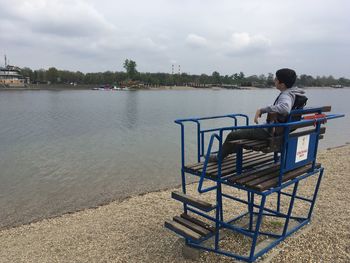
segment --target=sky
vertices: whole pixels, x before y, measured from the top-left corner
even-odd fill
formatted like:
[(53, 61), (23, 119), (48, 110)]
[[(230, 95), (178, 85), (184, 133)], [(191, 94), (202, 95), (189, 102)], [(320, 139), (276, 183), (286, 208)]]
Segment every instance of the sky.
[(211, 74), (216, 71), (223, 75), (231, 75), (242, 70), (246, 75), (274, 73), (277, 69), (286, 67), (295, 69), (298, 74), (307, 74), (315, 76), (330, 75), (350, 78), (350, 0), (208, 0), (123, 0), (0, 0), (0, 66), (4, 65), (4, 54), (10, 60), (10, 64), (35, 69), (54, 67), (67, 70), (87, 72), (122, 71), (124, 59), (136, 60), (138, 72), (164, 72), (171, 73), (173, 64), (176, 72), (192, 74)]

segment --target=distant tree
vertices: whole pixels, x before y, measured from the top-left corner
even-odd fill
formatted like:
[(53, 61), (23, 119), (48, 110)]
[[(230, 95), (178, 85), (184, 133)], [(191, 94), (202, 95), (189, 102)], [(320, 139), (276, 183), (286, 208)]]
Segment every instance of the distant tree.
[(243, 72), (238, 73), (240, 74), (237, 73), (233, 74), (233, 82), (236, 84), (242, 84), (245, 80), (245, 76)]
[[(258, 87), (274, 86), (274, 76), (271, 72), (266, 75), (254, 75), (246, 77), (243, 72), (221, 76), (219, 72), (215, 71), (210, 75), (203, 74), (199, 75), (190, 75), (186, 73), (178, 74), (160, 73), (141, 73), (137, 72), (135, 62), (127, 59), (124, 63), (125, 72), (114, 72), (110, 71), (90, 73), (75, 72), (66, 70), (59, 70), (53, 67), (46, 69), (33, 70), (29, 68), (22, 68), (21, 72), (24, 77), (30, 77), (31, 82), (36, 83), (46, 83), (49, 81), (52, 83), (66, 83), (97, 84), (110, 84), (119, 83), (128, 80), (137, 80), (142, 82), (147, 85), (177, 85), (220, 84), (234, 84), (244, 86), (256, 85)], [(316, 86), (325, 87), (338, 84), (345, 86), (350, 86), (350, 79), (343, 77), (337, 79), (331, 75), (327, 76), (318, 76), (314, 77), (310, 75), (301, 74), (297, 79), (296, 85), (301, 86)]]
[(28, 77), (32, 78), (33, 76), (33, 72), (30, 68), (26, 67), (25, 67), (21, 69), (21, 73), (24, 77)]
[(187, 84), (191, 82), (193, 78), (189, 75), (186, 73), (180, 73), (182, 74), (178, 77), (180, 77), (179, 81), (180, 79), (180, 84), (183, 85)]
[(349, 79), (342, 77), (340, 79), (339, 77), (338, 83), (341, 85), (346, 86), (350, 86), (350, 79)]
[(242, 80), (246, 79), (245, 78), (245, 74), (242, 72), (239, 73), (239, 78)]
[(35, 70), (33, 73), (33, 77), (31, 81), (34, 83), (37, 83), (38, 79), (38, 72)]
[(111, 83), (115, 82), (115, 77), (114, 73), (110, 71), (107, 71), (103, 73), (103, 82), (106, 84), (113, 84)]
[(300, 84), (300, 85), (308, 87), (313, 86), (315, 86), (315, 80), (312, 76), (304, 74), (301, 74), (299, 78)]
[(56, 83), (58, 79), (58, 70), (54, 67), (52, 67), (47, 70), (46, 75), (47, 81), (50, 81), (52, 83)]
[(210, 82), (210, 78), (209, 76), (205, 74), (201, 74), (199, 78), (199, 82), (202, 84), (209, 84)]
[(335, 80), (335, 78), (331, 75), (327, 77), (326, 78), (324, 82), (325, 85), (328, 86), (335, 85), (337, 84), (337, 80)]
[(274, 74), (272, 73), (268, 73), (268, 75), (266, 81), (267, 86), (274, 86)]
[(83, 73), (79, 71), (78, 71), (74, 73), (75, 79), (74, 79), (76, 83), (82, 83), (84, 79), (84, 73)]
[(221, 84), (221, 77), (219, 73), (220, 72), (214, 71), (212, 74), (212, 78), (213, 84)]
[(37, 75), (37, 82), (42, 83), (47, 83), (47, 79), (46, 74), (47, 76), (46, 72), (48, 72), (44, 69), (40, 69), (36, 71), (35, 71)]
[(262, 74), (258, 76), (259, 80), (259, 81), (261, 84), (266, 82), (267, 78), (264, 74)]
[(222, 77), (222, 80), (223, 84), (231, 84), (232, 79), (231, 78), (230, 76), (226, 75)]
[(134, 79), (137, 73), (136, 66), (137, 68), (137, 66), (136, 62), (132, 60), (126, 59), (124, 62), (123, 66), (125, 69), (129, 78), (132, 79)]
[(127, 73), (123, 72), (116, 72), (115, 75), (115, 79), (117, 82), (121, 82), (126, 80), (127, 78)]
[(239, 82), (239, 75), (236, 73), (235, 72), (232, 76), (233, 79), (235, 84), (238, 84)]
[(256, 75), (251, 75), (251, 76), (244, 78), (245, 79), (241, 81), (241, 86), (257, 86), (257, 84), (260, 84), (260, 80), (258, 76)]

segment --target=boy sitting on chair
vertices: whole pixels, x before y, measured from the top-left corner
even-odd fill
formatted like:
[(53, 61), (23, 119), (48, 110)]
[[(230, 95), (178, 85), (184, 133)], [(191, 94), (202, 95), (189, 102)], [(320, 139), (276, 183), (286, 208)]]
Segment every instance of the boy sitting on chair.
[[(295, 71), (287, 68), (283, 68), (276, 71), (275, 86), (280, 92), (273, 105), (258, 109), (255, 115), (254, 122), (258, 125), (258, 120), (263, 114), (268, 113), (277, 113), (277, 122), (286, 122), (289, 114), (293, 107), (295, 103), (296, 96), (300, 96), (305, 98), (305, 104), (307, 99), (304, 94), (305, 92), (297, 87), (293, 87), (297, 77)], [(269, 129), (260, 129), (247, 129), (235, 130), (229, 133), (226, 138), (224, 144), (222, 145), (221, 158), (222, 160), (228, 156), (228, 155), (237, 151), (238, 150), (230, 145), (230, 141), (242, 139), (258, 139), (263, 140), (275, 135)], [(217, 162), (219, 157), (219, 153), (218, 155), (211, 155), (209, 158), (209, 162)]]

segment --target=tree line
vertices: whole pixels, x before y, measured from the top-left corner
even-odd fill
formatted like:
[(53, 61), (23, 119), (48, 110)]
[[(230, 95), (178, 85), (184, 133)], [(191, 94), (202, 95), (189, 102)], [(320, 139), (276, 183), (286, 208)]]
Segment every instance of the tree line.
[[(215, 70), (211, 75), (203, 74), (199, 75), (183, 73), (179, 74), (161, 73), (143, 73), (136, 70), (137, 65), (135, 61), (126, 59), (123, 64), (125, 71), (110, 71), (91, 73), (83, 73), (79, 71), (74, 72), (66, 70), (61, 70), (51, 67), (48, 69), (33, 70), (27, 67), (22, 69), (22, 75), (30, 78), (31, 83), (73, 84), (114, 85), (119, 85), (124, 82), (132, 81), (142, 83), (151, 86), (175, 86), (173, 85), (183, 86), (187, 85), (194, 86), (208, 86), (212, 85), (223, 86), (227, 85), (236, 86), (245, 86), (268, 87), (274, 86), (274, 74), (270, 73), (266, 74), (246, 76), (243, 72), (235, 73), (231, 75), (222, 75)], [(311, 87), (315, 86), (320, 87), (327, 87), (335, 85), (350, 86), (350, 79), (342, 77), (337, 79), (332, 76), (320, 76), (314, 77), (310, 75), (303, 74), (298, 76), (296, 83), (299, 86)]]

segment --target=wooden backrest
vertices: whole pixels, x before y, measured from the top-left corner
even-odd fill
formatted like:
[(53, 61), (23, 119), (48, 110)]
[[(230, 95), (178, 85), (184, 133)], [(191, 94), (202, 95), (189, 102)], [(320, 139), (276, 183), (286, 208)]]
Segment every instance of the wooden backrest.
[[(303, 117), (311, 115), (318, 114), (331, 111), (331, 106), (324, 106), (322, 107), (306, 108), (299, 110), (294, 110), (287, 116), (286, 117), (287, 122), (292, 120), (296, 118), (303, 119)], [(279, 123), (280, 121), (279, 114), (274, 112), (272, 112), (268, 114), (267, 121), (270, 123)], [(297, 124), (290, 127), (291, 132), (296, 130), (297, 129), (310, 126), (314, 126), (313, 125), (312, 123), (306, 123), (302, 124)], [(282, 135), (284, 131), (284, 127), (275, 127), (271, 132), (275, 134), (277, 136)]]

